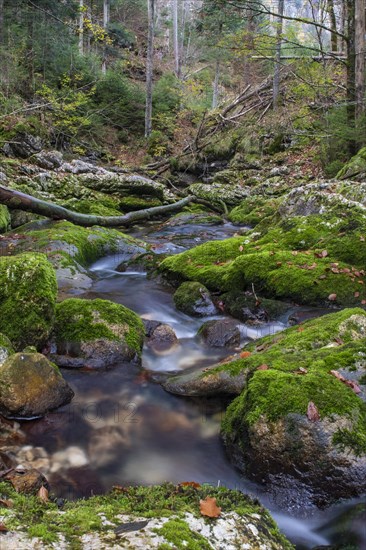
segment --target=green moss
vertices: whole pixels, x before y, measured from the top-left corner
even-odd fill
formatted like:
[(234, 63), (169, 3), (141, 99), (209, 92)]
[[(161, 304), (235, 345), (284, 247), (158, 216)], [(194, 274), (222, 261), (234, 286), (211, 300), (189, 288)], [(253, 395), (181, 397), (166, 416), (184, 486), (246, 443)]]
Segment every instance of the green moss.
[(121, 211), (112, 203), (107, 205), (100, 201), (96, 201), (85, 199), (83, 200), (71, 200), (66, 203), (63, 203), (63, 206), (78, 212), (86, 214), (92, 214), (100, 216), (121, 216)]
[(3, 233), (7, 231), (10, 226), (10, 214), (6, 206), (0, 204), (0, 233)]
[(279, 199), (267, 199), (263, 197), (255, 195), (245, 200), (238, 206), (232, 209), (227, 218), (234, 223), (239, 225), (250, 226), (254, 227), (255, 226), (269, 216), (271, 216), (275, 213), (280, 201)]
[(123, 337), (128, 345), (140, 355), (142, 347), (144, 332), (144, 328), (141, 320), (134, 312), (122, 305), (100, 299), (90, 300), (75, 299), (71, 298), (57, 304), (56, 310), (55, 333), (58, 341), (73, 342), (86, 342), (96, 340), (100, 338), (111, 340), (118, 340)]
[(46, 341), (53, 326), (57, 287), (55, 274), (51, 265), (43, 254), (25, 253), (17, 256), (0, 258), (0, 329), (11, 341), (17, 349), (22, 349), (27, 345), (42, 346)]
[(157, 198), (149, 197), (145, 198), (140, 196), (136, 196), (130, 195), (119, 199), (119, 207), (123, 212), (127, 212), (144, 209), (163, 205), (162, 202)]
[(268, 512), (255, 500), (239, 491), (205, 485), (199, 488), (178, 486), (168, 483), (159, 486), (141, 487), (127, 487), (121, 492), (116, 491), (106, 495), (66, 503), (61, 514), (53, 502), (44, 503), (36, 497), (17, 494), (9, 483), (0, 482), (0, 497), (13, 500), (13, 508), (3, 509), (4, 523), (8, 529), (23, 529), (30, 535), (36, 535), (49, 542), (56, 540), (59, 534), (63, 534), (72, 548), (78, 548), (81, 536), (92, 531), (104, 532), (111, 528), (102, 524), (100, 513), (117, 526), (120, 522), (119, 515), (124, 514), (131, 514), (141, 517), (151, 518), (177, 516), (166, 524), (168, 526), (164, 531), (169, 539), (179, 533), (185, 537), (189, 537), (189, 542), (200, 542), (198, 548), (204, 548), (203, 540), (186, 529), (186, 525), (181, 519), (187, 511), (200, 518), (199, 501), (209, 496), (217, 499), (217, 504), (226, 512), (235, 511), (241, 515), (261, 514), (261, 525), (268, 533), (272, 532), (276, 542), (281, 543), (284, 550), (290, 550), (292, 547), (283, 535), (279, 533), (276, 525)]
[(162, 528), (156, 529), (156, 533), (164, 537), (170, 544), (168, 545), (160, 545), (159, 549), (169, 548), (173, 547), (178, 550), (185, 550), (183, 549), (192, 550), (211, 550), (212, 546), (207, 541), (204, 537), (192, 531), (191, 530), (186, 522), (180, 519), (172, 519), (164, 524)]
[(181, 311), (189, 315), (197, 315), (199, 307), (202, 307), (210, 304), (210, 295), (207, 289), (202, 284), (194, 282), (185, 282), (178, 288), (173, 297), (176, 308)]
[(344, 179), (351, 179), (366, 173), (366, 146), (365, 148), (360, 149), (356, 155), (351, 158), (349, 162), (345, 164), (343, 168), (337, 174), (336, 178), (341, 180)]

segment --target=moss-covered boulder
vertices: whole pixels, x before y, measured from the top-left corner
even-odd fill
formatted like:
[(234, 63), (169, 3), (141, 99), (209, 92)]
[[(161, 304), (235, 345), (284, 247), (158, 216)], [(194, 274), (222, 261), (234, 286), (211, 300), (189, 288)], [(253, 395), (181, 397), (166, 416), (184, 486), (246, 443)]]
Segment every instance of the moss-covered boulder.
[(238, 322), (232, 319), (219, 319), (217, 320), (206, 321), (200, 328), (197, 335), (207, 346), (223, 348), (221, 347), (234, 348), (240, 345), (240, 331), (238, 327)]
[(43, 416), (49, 411), (71, 401), (74, 393), (62, 376), (56, 366), (49, 362), (46, 357), (38, 353), (18, 353), (9, 357), (0, 368), (0, 412), (6, 417), (12, 417), (29, 418)]
[(221, 297), (222, 306), (225, 312), (247, 324), (256, 325), (278, 319), (293, 307), (291, 304), (279, 301), (256, 297), (253, 293), (233, 290), (223, 294)]
[(217, 310), (212, 300), (209, 292), (205, 286), (196, 282), (185, 282), (178, 288), (173, 297), (176, 308), (184, 313), (188, 315), (201, 317), (216, 314)]
[(4, 363), (7, 358), (14, 353), (14, 350), (12, 345), (9, 339), (4, 335), (0, 333), (0, 366)]
[(0, 204), (0, 233), (3, 233), (7, 231), (10, 226), (10, 214), (6, 206)]
[(232, 207), (241, 203), (244, 199), (250, 195), (250, 188), (242, 184), (229, 184), (213, 183), (209, 184), (199, 183), (194, 183), (189, 188), (189, 193), (199, 198), (207, 201), (214, 206), (222, 208), (223, 203), (228, 206)]
[(337, 179), (352, 179), (358, 181), (364, 181), (366, 177), (366, 146), (365, 148), (360, 149), (357, 154), (350, 159), (337, 174)]
[(104, 368), (114, 366), (119, 363), (134, 362), (140, 361), (144, 335), (144, 326), (139, 317), (132, 311), (122, 305), (99, 299), (94, 300), (68, 299), (57, 305), (55, 327), (55, 349), (51, 356), (53, 361), (61, 367), (79, 368), (83, 367), (98, 368)]
[[(60, 511), (54, 502), (40, 503), (37, 497), (19, 495), (10, 484), (3, 482), (0, 486), (2, 498), (13, 501), (13, 506), (2, 510), (2, 520), (9, 532), (1, 534), (4, 548), (18, 549), (35, 547), (42, 549), (52, 547), (82, 548), (151, 549), (163, 550), (172, 548), (194, 550), (233, 549), (290, 550), (294, 548), (281, 533), (268, 511), (261, 506), (259, 502), (237, 490), (230, 490), (223, 487), (218, 488), (207, 484), (195, 487), (188, 484), (175, 485), (168, 483), (159, 486), (118, 488), (110, 494), (66, 502)], [(220, 517), (215, 518), (204, 517), (200, 512), (200, 501), (214, 498), (221, 509)]]
[(280, 203), (280, 199), (267, 198), (259, 195), (253, 195), (240, 203), (240, 204), (231, 210), (229, 214), (228, 219), (234, 223), (240, 225), (254, 227), (264, 219), (269, 216), (275, 214)]
[(93, 282), (93, 276), (87, 269), (90, 264), (99, 258), (111, 254), (119, 254), (122, 260), (127, 261), (137, 254), (145, 251), (144, 243), (125, 235), (117, 230), (99, 227), (84, 228), (65, 221), (56, 222), (46, 220), (32, 223), (17, 230), (17, 235), (21, 234), (22, 238), (13, 238), (13, 233), (7, 233), (6, 240), (2, 241), (3, 246), (7, 245), (16, 251), (29, 250), (36, 250), (45, 253), (55, 269), (59, 291), (64, 294), (79, 294), (88, 290)]
[(307, 493), (309, 498), (319, 504), (336, 499), (356, 496), (366, 491), (366, 405), (361, 397), (366, 395), (362, 383), (366, 370), (365, 348), (366, 340), (366, 313), (360, 308), (327, 315), (319, 319), (309, 321), (298, 327), (294, 327), (274, 336), (269, 336), (246, 347), (246, 357), (216, 368), (216, 372), (224, 371), (237, 377), (241, 373), (247, 376), (245, 390), (229, 406), (222, 425), (224, 439), (230, 456), (239, 467), (255, 479), (283, 486), (284, 478), (293, 479), (300, 484), (299, 495)]
[(52, 266), (47, 260), (46, 255), (35, 253), (25, 253), (12, 257), (6, 257), (0, 258), (0, 331), (7, 336), (18, 350), (27, 345), (33, 345), (40, 348), (47, 340), (53, 325), (57, 290), (56, 277)]

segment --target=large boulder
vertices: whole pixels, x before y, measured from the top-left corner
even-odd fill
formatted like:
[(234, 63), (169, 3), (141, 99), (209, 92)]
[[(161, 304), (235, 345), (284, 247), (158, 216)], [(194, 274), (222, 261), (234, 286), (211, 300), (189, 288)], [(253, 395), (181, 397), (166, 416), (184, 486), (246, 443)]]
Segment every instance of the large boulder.
[(366, 369), (364, 350), (366, 339), (366, 313), (360, 308), (327, 315), (315, 320), (308, 321), (299, 327), (294, 327), (274, 336), (269, 336), (248, 346), (244, 358), (231, 364), (221, 366), (221, 370), (237, 376), (241, 373), (249, 373), (245, 389), (229, 406), (223, 424), (223, 435), (230, 456), (239, 467), (254, 479), (268, 482), (271, 487), (290, 487), (293, 480), (297, 487), (299, 503), (305, 497), (318, 504), (328, 503), (336, 499), (353, 497), (366, 492), (366, 405), (363, 399), (366, 395), (364, 386)]
[(197, 282), (185, 282), (177, 289), (173, 297), (176, 308), (186, 314), (197, 317), (213, 315), (218, 312), (214, 305), (209, 292), (205, 286)]
[(189, 193), (200, 199), (203, 199), (216, 206), (222, 208), (223, 203), (231, 207), (236, 206), (249, 196), (251, 192), (250, 187), (238, 184), (229, 184), (213, 183), (209, 184), (201, 183), (195, 183), (189, 187)]
[(63, 156), (61, 152), (57, 151), (41, 151), (33, 156), (31, 160), (32, 160), (40, 167), (47, 170), (52, 170), (58, 168), (62, 165), (63, 160)]
[(37, 353), (18, 353), (9, 357), (0, 368), (0, 413), (6, 417), (32, 418), (42, 416), (51, 410), (71, 401), (74, 392), (63, 378), (56, 366), (48, 361), (46, 357)]
[(26, 253), (11, 257), (0, 257), (0, 331), (7, 336), (18, 350), (28, 345), (41, 347), (47, 340), (53, 325), (57, 288), (55, 273), (52, 266), (47, 260), (46, 255), (35, 253)]
[(179, 343), (179, 341), (173, 329), (168, 325), (159, 321), (147, 320), (143, 320), (144, 326), (145, 328), (146, 344), (152, 351), (158, 354), (162, 354), (169, 353), (176, 349)]
[(55, 333), (55, 344), (51, 357), (59, 366), (73, 368), (89, 367), (94, 368), (106, 368), (121, 363), (140, 361), (144, 335), (144, 326), (139, 317), (132, 311), (122, 305), (99, 299), (93, 300), (71, 299), (58, 303), (56, 310)]
[(15, 137), (10, 144), (6, 144), (4, 147), (7, 155), (12, 156), (23, 158), (27, 158), (31, 156), (36, 153), (40, 152), (42, 148), (42, 141), (39, 136), (35, 136), (31, 134), (25, 133), (18, 133)]

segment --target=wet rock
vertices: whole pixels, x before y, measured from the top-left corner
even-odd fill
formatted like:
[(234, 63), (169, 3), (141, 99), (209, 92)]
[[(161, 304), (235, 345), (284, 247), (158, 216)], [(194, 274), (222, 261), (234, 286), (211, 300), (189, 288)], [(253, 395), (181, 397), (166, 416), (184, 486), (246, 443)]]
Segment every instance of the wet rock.
[(0, 412), (6, 417), (12, 417), (29, 418), (42, 416), (51, 410), (71, 401), (74, 393), (60, 373), (57, 367), (49, 362), (43, 355), (36, 353), (18, 353), (9, 357), (0, 368), (0, 385), (2, 389), (0, 399)]
[(3, 479), (11, 483), (14, 488), (18, 493), (29, 494), (36, 495), (41, 487), (49, 488), (48, 481), (42, 473), (35, 469), (29, 469), (29, 470), (19, 467), (5, 475)]
[(23, 158), (27, 158), (36, 153), (40, 152), (42, 148), (42, 141), (40, 137), (29, 134), (23, 133), (25, 134), (17, 134), (11, 144), (6, 144), (7, 146), (5, 154), (9, 156), (13, 156)]
[(355, 181), (364, 181), (366, 176), (366, 146), (365, 148), (360, 149), (356, 155), (351, 158), (337, 174), (337, 179), (343, 180), (344, 179), (351, 179)]
[(178, 339), (173, 329), (167, 324), (156, 321), (151, 321), (149, 320), (144, 322), (146, 333), (146, 343), (149, 348), (153, 351), (157, 353), (164, 353), (169, 352), (174, 350), (178, 344)]
[(228, 347), (232, 348), (240, 345), (240, 332), (236, 321), (229, 319), (218, 320), (208, 321), (201, 326), (198, 332), (198, 336), (205, 342), (205, 344), (211, 347)]
[(86, 466), (89, 462), (84, 450), (79, 447), (71, 446), (63, 450), (57, 452), (52, 455), (51, 460), (51, 473), (59, 472), (57, 471), (62, 470), (67, 470), (71, 468), (80, 468)]
[(170, 393), (183, 396), (188, 396), (193, 397), (202, 396), (239, 395), (244, 388), (246, 383), (247, 373), (243, 371), (237, 375), (233, 375), (223, 370), (218, 370), (220, 364), (210, 368), (206, 368), (170, 377), (162, 384), (163, 388)]
[(42, 447), (34, 447), (30, 445), (26, 445), (21, 448), (16, 454), (17, 462), (27, 469), (35, 469), (40, 471), (44, 474), (48, 474), (50, 470), (50, 459), (46, 450)]
[(188, 315), (199, 317), (213, 315), (217, 313), (216, 305), (214, 305), (209, 292), (205, 286), (197, 282), (185, 282), (178, 288), (173, 297), (175, 305), (177, 309)]
[(21, 349), (28, 345), (34, 345), (38, 347), (44, 345), (50, 333), (53, 323), (57, 289), (56, 278), (52, 266), (47, 260), (46, 255), (35, 253), (25, 253), (10, 257), (0, 257), (0, 331), (10, 339), (16, 349)]
[(135, 313), (122, 305), (99, 299), (93, 300), (68, 299), (57, 305), (56, 312), (55, 335), (55, 348), (52, 352), (51, 357), (56, 364), (63, 367), (76, 368), (86, 367), (95, 368), (106, 368), (119, 363), (134, 362), (140, 361), (143, 342), (144, 328), (141, 320)]
[(106, 172), (108, 173), (86, 174), (80, 178), (81, 183), (85, 186), (96, 191), (125, 196), (131, 193), (134, 195), (144, 195), (156, 197), (159, 199), (163, 199), (165, 195), (165, 188), (163, 185), (143, 176), (127, 174), (115, 174)]
[(226, 312), (229, 314), (245, 323), (254, 325), (268, 322), (271, 320), (277, 319), (292, 307), (291, 305), (280, 301), (254, 297), (252, 293), (232, 291), (221, 296), (222, 301)]
[(31, 160), (32, 160), (40, 167), (47, 170), (52, 170), (58, 168), (62, 165), (63, 160), (63, 156), (61, 152), (57, 151), (42, 151), (34, 155)]

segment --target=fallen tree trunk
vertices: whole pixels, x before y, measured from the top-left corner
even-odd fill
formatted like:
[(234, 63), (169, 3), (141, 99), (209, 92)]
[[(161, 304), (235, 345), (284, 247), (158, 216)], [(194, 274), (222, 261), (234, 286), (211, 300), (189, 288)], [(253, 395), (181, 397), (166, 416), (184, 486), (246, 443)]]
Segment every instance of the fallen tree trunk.
[(179, 210), (194, 200), (194, 196), (188, 196), (172, 204), (148, 208), (143, 210), (135, 211), (119, 216), (112, 216), (108, 217), (89, 214), (83, 214), (69, 210), (53, 203), (42, 200), (12, 189), (0, 185), (0, 203), (6, 206), (10, 209), (15, 209), (27, 211), (53, 219), (58, 220), (66, 220), (78, 225), (86, 227), (97, 225), (105, 227), (116, 227), (129, 225), (139, 220), (144, 220), (162, 214)]

